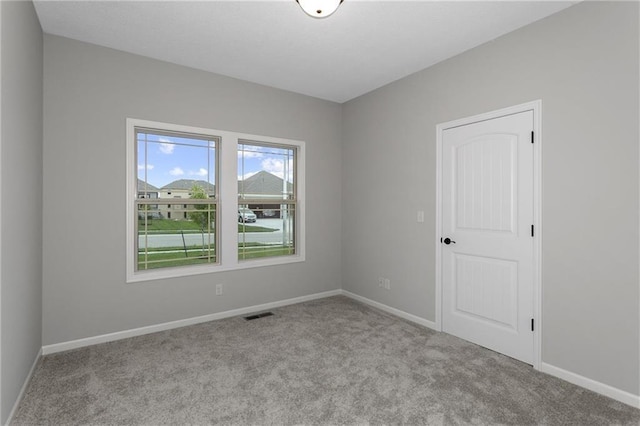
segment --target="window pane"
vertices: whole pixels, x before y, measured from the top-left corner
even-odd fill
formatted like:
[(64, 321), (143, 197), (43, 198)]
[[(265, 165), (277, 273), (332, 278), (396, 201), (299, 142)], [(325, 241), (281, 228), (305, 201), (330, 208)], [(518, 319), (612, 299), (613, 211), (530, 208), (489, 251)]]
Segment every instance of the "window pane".
[(246, 142), (238, 143), (238, 193), (240, 199), (259, 199), (272, 200), (293, 199), (295, 192), (295, 147), (263, 146)]
[(172, 208), (173, 218), (169, 218), (162, 213), (162, 208), (155, 208), (148, 204), (138, 204), (137, 224), (138, 248), (137, 270), (141, 270), (217, 262), (215, 230), (216, 218), (216, 204), (204, 204), (188, 204), (186, 208), (182, 205), (178, 205), (176, 210)]
[(242, 141), (238, 146), (238, 259), (243, 260), (296, 254), (295, 241), (296, 223), (295, 219), (296, 203), (295, 181), (296, 171), (296, 147), (278, 146), (246, 141)]
[[(164, 134), (138, 130), (137, 135), (138, 176), (139, 198), (157, 198), (161, 199), (172, 198), (190, 198), (194, 187), (203, 188), (209, 198), (215, 198), (216, 194), (215, 180), (216, 176), (216, 140), (208, 138), (189, 137), (185, 135)], [(163, 214), (167, 215), (166, 209)]]
[(279, 205), (277, 209), (268, 209), (274, 211), (274, 216), (251, 220), (249, 212), (253, 212), (257, 216), (258, 209), (254, 210), (244, 206), (239, 207), (238, 230), (239, 235), (238, 254), (239, 260), (288, 255), (296, 254), (295, 245), (295, 204), (288, 205)]
[[(137, 255), (136, 270), (142, 270), (217, 262), (215, 230), (216, 216), (216, 204), (198, 200), (216, 199), (216, 150), (217, 138), (142, 129), (137, 128), (136, 134), (137, 176)], [(151, 205), (150, 199), (158, 201)]]

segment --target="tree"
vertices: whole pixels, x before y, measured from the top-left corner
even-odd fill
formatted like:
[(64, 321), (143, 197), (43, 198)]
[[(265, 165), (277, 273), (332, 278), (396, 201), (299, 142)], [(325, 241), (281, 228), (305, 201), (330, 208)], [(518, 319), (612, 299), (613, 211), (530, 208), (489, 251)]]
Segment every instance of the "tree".
[[(209, 212), (204, 210), (208, 210), (208, 204), (195, 204), (193, 206), (196, 211), (193, 211), (188, 214), (189, 219), (198, 224), (204, 234), (204, 229), (208, 229), (209, 225)], [(194, 184), (191, 189), (191, 199), (208, 199), (208, 195), (205, 190), (202, 186), (198, 184)]]
[[(209, 205), (207, 204), (193, 204), (194, 210), (188, 214), (190, 220), (191, 220), (199, 225), (201, 229), (202, 241), (202, 251), (204, 257), (206, 255), (205, 242), (204, 236), (205, 230), (209, 228), (210, 220), (210, 214), (208, 209)], [(203, 187), (197, 184), (194, 184), (191, 189), (191, 199), (208, 199), (208, 195)]]

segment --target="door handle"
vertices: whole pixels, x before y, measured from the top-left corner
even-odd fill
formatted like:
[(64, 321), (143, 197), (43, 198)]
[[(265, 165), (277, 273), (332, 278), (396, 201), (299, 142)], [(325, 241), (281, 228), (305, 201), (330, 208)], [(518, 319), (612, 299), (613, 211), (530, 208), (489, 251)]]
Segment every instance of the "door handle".
[(447, 245), (451, 244), (451, 243), (455, 244), (456, 242), (447, 237), (448, 238), (446, 238), (442, 241)]

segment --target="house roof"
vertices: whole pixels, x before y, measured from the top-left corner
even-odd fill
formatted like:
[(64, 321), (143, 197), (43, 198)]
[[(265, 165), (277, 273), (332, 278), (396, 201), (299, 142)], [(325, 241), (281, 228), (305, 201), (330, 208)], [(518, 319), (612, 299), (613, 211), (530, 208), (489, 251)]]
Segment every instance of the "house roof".
[(158, 192), (159, 190), (158, 188), (140, 179), (137, 179), (137, 191), (140, 192)]
[[(275, 175), (265, 171), (261, 171), (245, 179), (238, 181), (238, 192), (246, 194), (272, 195), (281, 197), (283, 189), (283, 179)], [(194, 185), (199, 185), (212, 194), (215, 190), (215, 185), (203, 180), (184, 179), (180, 179), (169, 183), (160, 189), (165, 191), (176, 190), (191, 190)], [(158, 191), (161, 190), (149, 184), (146, 184), (149, 191)], [(145, 182), (140, 180), (138, 182), (138, 189), (144, 188)], [(292, 183), (287, 182), (287, 189), (290, 193), (293, 189)]]
[(204, 188), (208, 192), (215, 192), (215, 185), (203, 180), (184, 179), (180, 179), (170, 183), (166, 185), (161, 188), (163, 190), (191, 190), (194, 185), (198, 185)]
[[(238, 181), (238, 193), (251, 194), (273, 195), (282, 196), (283, 188), (283, 179), (266, 171), (261, 171), (243, 180)], [(287, 181), (287, 191), (290, 192), (293, 190), (293, 185)]]

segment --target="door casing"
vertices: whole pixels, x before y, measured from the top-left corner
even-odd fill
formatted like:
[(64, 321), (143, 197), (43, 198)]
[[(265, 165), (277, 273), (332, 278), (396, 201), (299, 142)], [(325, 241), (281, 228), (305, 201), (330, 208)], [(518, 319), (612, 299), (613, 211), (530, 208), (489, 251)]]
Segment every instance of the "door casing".
[(442, 244), (439, 240), (442, 236), (442, 142), (443, 132), (447, 129), (493, 119), (526, 111), (533, 111), (533, 122), (534, 136), (533, 169), (534, 177), (533, 199), (534, 210), (533, 221), (535, 232), (534, 236), (533, 265), (534, 274), (533, 279), (533, 311), (535, 323), (534, 331), (533, 358), (533, 366), (536, 370), (540, 370), (541, 360), (541, 332), (543, 324), (542, 317), (541, 253), (542, 239), (541, 194), (542, 181), (541, 170), (542, 128), (541, 124), (542, 100), (537, 100), (525, 103), (473, 116), (438, 124), (436, 128), (436, 226), (435, 251), (436, 255), (435, 264), (435, 290), (436, 312), (435, 323), (437, 331), (442, 331)]

